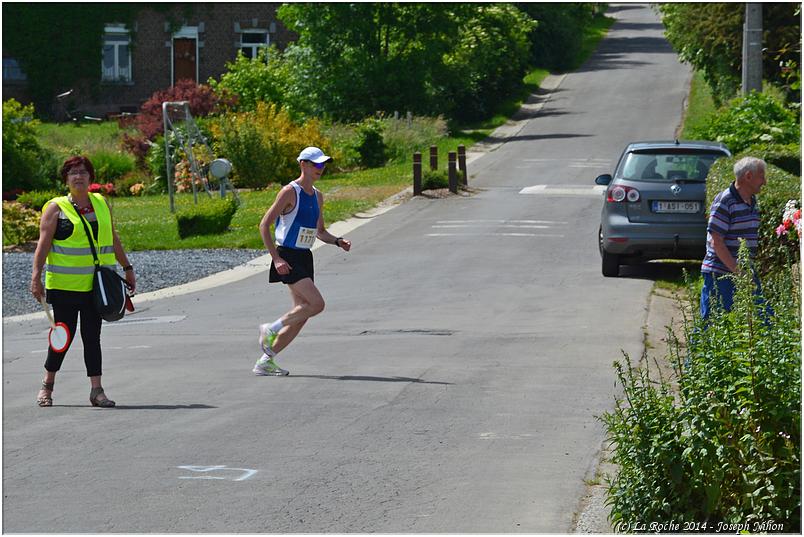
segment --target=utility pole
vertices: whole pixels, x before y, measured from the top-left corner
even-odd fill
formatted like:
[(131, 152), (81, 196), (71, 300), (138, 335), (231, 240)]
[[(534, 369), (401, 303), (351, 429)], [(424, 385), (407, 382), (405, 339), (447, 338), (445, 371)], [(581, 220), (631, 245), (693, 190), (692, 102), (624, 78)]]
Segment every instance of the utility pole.
[(745, 18), (743, 34), (742, 81), (742, 94), (747, 96), (753, 89), (762, 92), (762, 3), (745, 3)]

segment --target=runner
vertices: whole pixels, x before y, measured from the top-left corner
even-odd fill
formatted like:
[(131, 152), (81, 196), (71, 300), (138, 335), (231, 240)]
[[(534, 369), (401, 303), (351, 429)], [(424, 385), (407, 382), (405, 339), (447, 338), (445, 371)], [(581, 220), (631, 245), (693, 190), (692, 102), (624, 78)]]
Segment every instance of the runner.
[[(330, 234), (325, 228), (323, 217), (323, 194), (312, 185), (321, 177), (330, 158), (318, 147), (307, 147), (298, 155), (301, 173), (299, 177), (280, 190), (275, 201), (263, 218), (260, 225), (261, 236), (272, 258), (268, 282), (281, 282), (287, 285), (293, 301), (293, 308), (274, 322), (259, 325), (259, 341), (263, 354), (252, 369), (255, 374), (261, 376), (284, 376), (290, 373), (279, 367), (274, 360), (275, 355), (288, 346), (298, 334), (308, 319), (324, 310), (324, 300), (314, 283), (313, 257), (311, 250), (316, 238), (349, 251), (351, 247), (351, 241)], [(271, 234), (271, 222), (275, 222), (275, 241)]]

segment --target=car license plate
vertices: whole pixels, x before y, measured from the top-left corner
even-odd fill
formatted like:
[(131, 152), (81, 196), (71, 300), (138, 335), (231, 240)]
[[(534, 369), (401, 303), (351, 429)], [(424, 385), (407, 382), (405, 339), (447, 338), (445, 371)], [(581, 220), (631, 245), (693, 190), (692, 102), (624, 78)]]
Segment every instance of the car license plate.
[(653, 212), (658, 213), (695, 213), (700, 212), (700, 202), (696, 201), (653, 201)]

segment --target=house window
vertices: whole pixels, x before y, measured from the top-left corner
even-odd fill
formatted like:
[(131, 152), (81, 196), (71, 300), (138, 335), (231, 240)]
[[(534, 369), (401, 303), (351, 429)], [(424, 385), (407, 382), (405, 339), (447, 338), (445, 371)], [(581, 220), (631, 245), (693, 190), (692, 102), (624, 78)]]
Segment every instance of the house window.
[(21, 82), (27, 80), (27, 76), (21, 68), (18, 61), (14, 58), (8, 57), (3, 57), (3, 81), (10, 82)]
[(106, 26), (104, 37), (102, 68), (102, 80), (108, 82), (132, 82), (130, 35), (128, 31), (121, 25)]
[(251, 59), (256, 59), (260, 49), (268, 46), (269, 42), (269, 35), (267, 30), (244, 30), (241, 34), (241, 40), (240, 49), (245, 57)]

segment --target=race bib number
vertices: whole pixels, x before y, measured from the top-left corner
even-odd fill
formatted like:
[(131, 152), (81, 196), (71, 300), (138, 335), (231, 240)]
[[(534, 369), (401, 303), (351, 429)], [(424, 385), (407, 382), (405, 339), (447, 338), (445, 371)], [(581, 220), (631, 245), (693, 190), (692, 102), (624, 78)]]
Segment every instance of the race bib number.
[(312, 248), (316, 238), (316, 229), (312, 228), (300, 227), (299, 229), (298, 236), (296, 242), (296, 248), (307, 249)]

